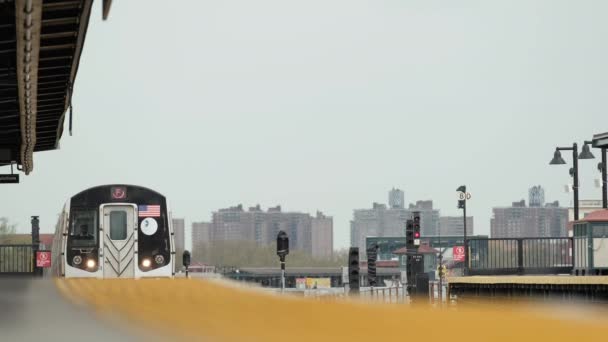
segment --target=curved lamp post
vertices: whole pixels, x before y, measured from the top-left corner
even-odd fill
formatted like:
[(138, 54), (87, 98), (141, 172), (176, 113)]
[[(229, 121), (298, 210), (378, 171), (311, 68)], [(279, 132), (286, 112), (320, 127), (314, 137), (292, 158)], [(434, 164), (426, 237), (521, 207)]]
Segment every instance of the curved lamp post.
[(593, 159), (594, 157), (589, 148), (588, 144), (589, 142), (585, 142), (583, 149), (580, 155), (578, 153), (578, 147), (576, 143), (573, 143), (572, 147), (557, 147), (554, 153), (554, 157), (549, 164), (552, 165), (562, 165), (566, 163), (562, 157), (560, 152), (565, 150), (572, 151), (573, 161), (573, 166), (570, 170), (570, 174), (573, 178), (574, 206), (574, 220), (577, 221), (579, 220), (579, 197), (578, 160), (581, 159)]
[(607, 154), (606, 150), (608, 149), (608, 132), (604, 133), (593, 135), (593, 139), (591, 142), (593, 147), (597, 148), (601, 150), (601, 157), (602, 161), (598, 165), (598, 169), (602, 174), (601, 178), (602, 182), (602, 190), (603, 208), (608, 208), (608, 191), (607, 160)]

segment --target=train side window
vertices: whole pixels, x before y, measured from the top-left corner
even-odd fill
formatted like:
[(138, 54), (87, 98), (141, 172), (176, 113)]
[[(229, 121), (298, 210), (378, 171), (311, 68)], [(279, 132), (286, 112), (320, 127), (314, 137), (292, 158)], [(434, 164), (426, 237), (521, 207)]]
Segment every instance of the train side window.
[(127, 236), (127, 211), (110, 211), (110, 238), (113, 240), (125, 240)]

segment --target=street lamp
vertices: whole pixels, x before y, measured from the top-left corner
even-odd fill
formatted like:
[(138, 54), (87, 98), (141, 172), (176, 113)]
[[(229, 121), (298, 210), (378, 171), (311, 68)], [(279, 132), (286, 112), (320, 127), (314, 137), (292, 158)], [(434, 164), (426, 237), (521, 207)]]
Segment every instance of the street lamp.
[(600, 134), (594, 135), (592, 141), (593, 147), (601, 149), (602, 161), (598, 165), (598, 169), (602, 174), (602, 187), (603, 207), (604, 209), (608, 208), (608, 192), (607, 161), (606, 162), (607, 156), (606, 150), (608, 147), (608, 132)]
[(585, 141), (581, 152), (578, 157), (578, 159), (593, 159), (595, 158), (593, 154), (591, 152), (589, 146), (589, 144), (592, 144), (592, 141)]
[[(589, 145), (593, 144), (593, 141), (584, 141), (584, 144), (581, 152), (578, 157), (578, 159), (595, 159), (595, 157), (591, 152), (589, 146)], [(601, 171), (601, 164), (597, 166), (600, 168), (600, 173)], [(604, 209), (606, 204), (604, 199)], [(605, 149), (604, 152), (605, 154)]]
[(593, 158), (593, 156), (586, 145), (585, 145), (583, 149), (583, 153), (579, 157), (578, 151), (578, 147), (576, 143), (573, 143), (572, 147), (556, 147), (553, 158), (549, 164), (552, 165), (562, 165), (566, 163), (562, 157), (560, 151), (567, 150), (572, 151), (573, 155), (573, 168), (570, 169), (570, 174), (573, 178), (574, 206), (574, 220), (578, 222), (579, 216), (579, 205), (578, 192), (579, 188), (578, 173), (578, 159), (588, 159)]

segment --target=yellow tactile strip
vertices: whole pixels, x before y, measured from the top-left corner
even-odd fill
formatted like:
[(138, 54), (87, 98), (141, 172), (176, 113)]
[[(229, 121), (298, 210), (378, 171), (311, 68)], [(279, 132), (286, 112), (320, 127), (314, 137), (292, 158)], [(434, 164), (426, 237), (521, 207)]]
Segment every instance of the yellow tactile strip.
[(485, 284), (516, 284), (563, 285), (608, 285), (608, 276), (472, 276), (470, 277), (452, 277), (448, 279), (449, 283)]
[[(136, 324), (165, 332), (172, 331), (176, 337), (192, 340), (243, 341), (372, 341), (404, 340), (409, 336), (418, 340), (482, 341), (608, 341), (608, 319), (606, 314), (591, 314), (584, 310), (577, 310), (575, 316), (569, 308), (560, 307), (549, 310), (530, 305), (485, 305), (481, 311), (480, 307), (440, 309), (425, 307), (414, 307), (403, 304), (371, 305), (352, 301), (322, 301), (268, 294), (253, 290), (236, 288), (211, 281), (180, 279), (112, 280), (63, 279), (55, 281), (60, 290), (72, 300), (83, 301), (105, 314), (122, 315)], [(563, 311), (566, 315), (557, 315), (555, 311)]]

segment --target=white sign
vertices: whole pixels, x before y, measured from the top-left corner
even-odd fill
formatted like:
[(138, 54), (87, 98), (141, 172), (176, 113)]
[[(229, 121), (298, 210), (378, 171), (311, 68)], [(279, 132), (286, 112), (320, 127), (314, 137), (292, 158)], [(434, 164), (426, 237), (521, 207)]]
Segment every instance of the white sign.
[(471, 198), (471, 194), (468, 192), (458, 192), (458, 196), (459, 200), (470, 200)]
[(140, 225), (140, 229), (144, 234), (149, 236), (155, 234), (158, 228), (158, 224), (156, 220), (155, 219), (151, 217), (147, 217), (142, 221)]

